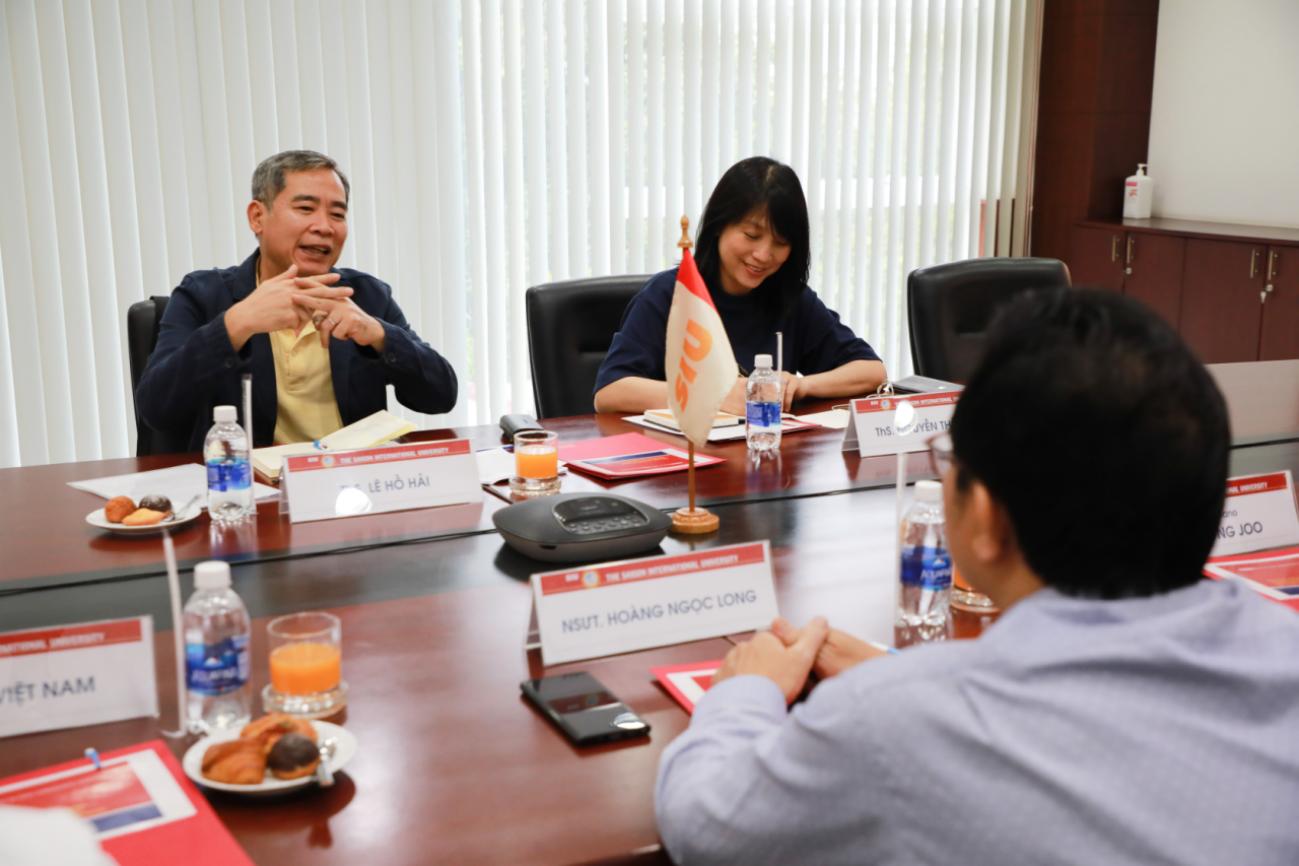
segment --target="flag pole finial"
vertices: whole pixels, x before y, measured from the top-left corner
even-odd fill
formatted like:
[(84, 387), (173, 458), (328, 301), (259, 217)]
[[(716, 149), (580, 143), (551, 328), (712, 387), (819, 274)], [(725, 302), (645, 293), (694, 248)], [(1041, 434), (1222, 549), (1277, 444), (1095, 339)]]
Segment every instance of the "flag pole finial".
[(688, 230), (689, 224), (689, 220), (686, 215), (682, 215), (680, 222), (682, 234), (680, 239), (677, 244), (678, 248), (684, 251), (690, 249), (693, 245), (689, 238)]

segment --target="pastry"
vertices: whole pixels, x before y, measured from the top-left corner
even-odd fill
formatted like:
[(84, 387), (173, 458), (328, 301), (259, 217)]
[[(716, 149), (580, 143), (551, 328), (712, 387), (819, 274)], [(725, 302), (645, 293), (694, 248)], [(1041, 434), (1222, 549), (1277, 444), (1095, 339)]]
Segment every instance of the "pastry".
[(167, 517), (167, 512), (157, 511), (146, 508), (139, 508), (134, 511), (123, 518), (121, 522), (125, 525), (130, 526), (144, 526), (157, 524)]
[(314, 743), (316, 739), (316, 733), (309, 721), (282, 713), (271, 713), (250, 723), (243, 728), (240, 735), (244, 739), (250, 739), (260, 743), (264, 753), (269, 753), (279, 739), (287, 733), (297, 733)]
[(104, 507), (104, 514), (107, 521), (114, 523), (121, 523), (126, 516), (136, 511), (137, 507), (133, 500), (126, 496), (117, 496), (110, 499)]
[(288, 732), (279, 737), (267, 756), (267, 766), (274, 776), (281, 779), (292, 779), (310, 775), (315, 772), (320, 760), (319, 749), (314, 741), (296, 732)]
[(149, 495), (142, 497), (139, 503), (139, 508), (149, 509), (166, 513), (171, 513), (173, 509), (172, 503), (168, 497), (160, 495)]
[(204, 753), (201, 766), (202, 775), (208, 779), (222, 783), (252, 785), (259, 784), (264, 781), (266, 767), (266, 757), (259, 743), (255, 740), (239, 739), (218, 743), (209, 747)]

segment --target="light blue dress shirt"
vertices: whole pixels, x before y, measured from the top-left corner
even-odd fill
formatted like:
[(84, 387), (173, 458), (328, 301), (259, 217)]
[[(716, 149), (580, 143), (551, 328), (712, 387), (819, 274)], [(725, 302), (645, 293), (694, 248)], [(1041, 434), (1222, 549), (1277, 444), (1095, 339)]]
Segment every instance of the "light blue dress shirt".
[(710, 690), (699, 703), (689, 728), (663, 753), (656, 791), (656, 811), (664, 844), (678, 863), (879, 864), (1179, 864), (1289, 866), (1299, 863), (1299, 617), (1235, 583), (1207, 582), (1152, 598), (1111, 601), (1073, 599), (1046, 588), (1019, 602), (977, 641), (931, 644), (863, 663), (817, 686), (807, 701), (787, 712), (779, 688), (762, 676), (735, 677)]

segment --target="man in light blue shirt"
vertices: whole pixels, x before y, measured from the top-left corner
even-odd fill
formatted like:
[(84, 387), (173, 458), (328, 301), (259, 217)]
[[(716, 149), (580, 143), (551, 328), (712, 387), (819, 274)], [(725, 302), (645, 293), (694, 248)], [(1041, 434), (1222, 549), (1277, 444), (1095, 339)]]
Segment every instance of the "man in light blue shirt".
[[(949, 548), (962, 574), (1006, 611), (979, 640), (925, 645), (877, 660), (869, 646), (816, 620), (799, 630), (783, 620), (730, 653), (688, 727), (663, 755), (655, 796), (660, 831), (669, 852), (679, 863), (1143, 864), (1299, 864), (1299, 618), (1238, 585), (1200, 579), (1222, 513), (1230, 438), (1223, 400), (1207, 373), (1171, 329), (1135, 302), (1118, 295), (1072, 292), (1061, 298), (1023, 298), (1003, 315), (956, 410), (950, 436), (934, 442), (935, 462), (942, 476)], [(787, 710), (813, 669), (822, 679), (806, 702)]]

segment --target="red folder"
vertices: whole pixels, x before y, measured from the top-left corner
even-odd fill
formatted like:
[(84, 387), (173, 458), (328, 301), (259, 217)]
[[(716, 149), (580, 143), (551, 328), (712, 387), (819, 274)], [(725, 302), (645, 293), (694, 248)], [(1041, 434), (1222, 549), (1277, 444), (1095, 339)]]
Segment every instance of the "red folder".
[(722, 663), (721, 658), (708, 661), (655, 667), (650, 670), (661, 685), (687, 712), (692, 714), (697, 700), (712, 685), (712, 677)]
[(1214, 579), (1222, 579), (1223, 575), (1212, 572), (1207, 566), (1215, 566), (1238, 578), (1267, 598), (1299, 612), (1299, 547), (1288, 547), (1236, 555), (1212, 558), (1206, 563), (1205, 576)]
[[(101, 761), (145, 751), (155, 752), (195, 810), (194, 815), (103, 840), (101, 846), (123, 866), (172, 866), (183, 863), (187, 866), (254, 866), (251, 861), (213, 811), (205, 798), (188, 779), (177, 761), (161, 741), (155, 740), (102, 754)], [(148, 808), (151, 802), (146, 791), (134, 778), (119, 779), (121, 784), (106, 786), (110, 791), (96, 790), (95, 786), (78, 783), (94, 780), (96, 772), (116, 773), (122, 764), (57, 782), (0, 795), (0, 803), (31, 806), (56, 805), (72, 808), (84, 816), (124, 815), (123, 821), (129, 821), (132, 808)], [(85, 758), (1, 779), (0, 787), (87, 766)]]
[[(686, 452), (678, 446), (665, 444), (638, 433), (628, 433), (619, 435), (579, 441), (562, 445), (559, 449), (559, 456), (570, 468), (603, 478), (612, 480), (683, 471), (689, 467)], [(695, 466), (699, 468), (724, 462), (723, 458), (696, 453)]]

